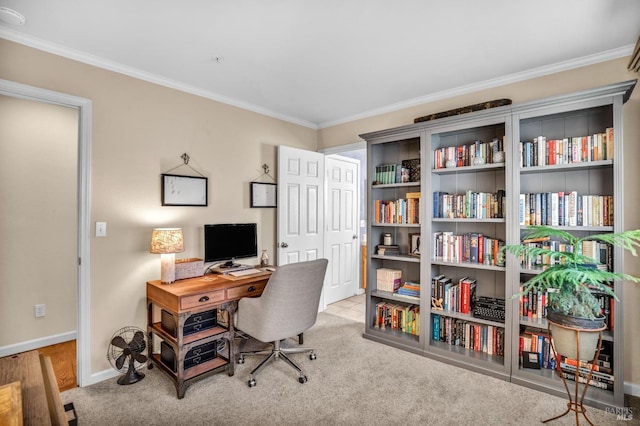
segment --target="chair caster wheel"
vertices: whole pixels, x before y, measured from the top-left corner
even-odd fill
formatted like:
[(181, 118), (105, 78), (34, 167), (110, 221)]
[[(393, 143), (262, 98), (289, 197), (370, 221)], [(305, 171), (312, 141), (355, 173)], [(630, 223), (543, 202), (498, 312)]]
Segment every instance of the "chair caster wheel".
[(307, 377), (304, 375), (303, 375), (299, 377), (299, 381), (302, 385), (303, 384), (307, 382)]
[(237, 363), (240, 364), (244, 364), (244, 357), (240, 357), (239, 359), (238, 357)]
[(248, 380), (248, 385), (249, 387), (253, 387), (256, 386), (256, 382), (255, 379), (252, 379)]
[(311, 353), (309, 356), (310, 361), (311, 360), (315, 360), (317, 357), (315, 353)]

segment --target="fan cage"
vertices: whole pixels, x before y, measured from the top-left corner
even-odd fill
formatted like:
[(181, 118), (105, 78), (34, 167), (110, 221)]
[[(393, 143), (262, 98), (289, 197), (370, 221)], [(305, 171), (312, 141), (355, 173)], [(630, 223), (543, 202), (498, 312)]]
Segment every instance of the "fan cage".
[[(116, 371), (125, 372), (129, 369), (130, 360), (134, 358), (130, 357), (126, 357), (124, 362), (121, 368), (117, 368), (116, 361), (121, 355), (125, 350), (116, 346), (111, 343), (115, 337), (120, 336), (128, 343), (133, 342), (133, 338), (136, 332), (141, 332), (144, 337), (141, 344), (137, 346), (138, 352), (146, 356), (146, 353), (148, 345), (148, 338), (146, 333), (141, 328), (130, 326), (122, 328), (115, 332), (109, 341), (109, 345), (107, 353), (107, 357), (111, 365)], [(147, 360), (143, 363), (136, 360), (133, 360), (135, 371), (145, 367), (149, 361), (147, 356)], [(135, 346), (131, 349), (136, 349), (136, 344)]]

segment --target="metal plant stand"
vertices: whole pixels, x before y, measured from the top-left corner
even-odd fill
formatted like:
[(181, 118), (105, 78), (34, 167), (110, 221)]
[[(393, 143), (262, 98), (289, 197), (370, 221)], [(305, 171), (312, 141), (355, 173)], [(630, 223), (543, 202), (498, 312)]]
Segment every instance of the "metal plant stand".
[[(602, 332), (606, 327), (586, 330), (560, 325), (556, 323), (555, 326), (574, 331), (576, 342), (576, 360), (577, 362), (575, 374), (575, 385), (574, 394), (572, 395), (563, 372), (560, 365), (560, 360), (552, 338), (550, 340), (552, 350), (556, 360), (556, 369), (558, 374), (561, 378), (568, 396), (567, 409), (561, 414), (541, 422), (546, 423), (560, 418), (572, 412), (575, 412), (576, 425), (579, 425), (579, 413), (581, 413), (590, 425), (594, 426), (586, 414), (586, 409), (583, 403), (593, 372), (594, 364), (591, 362), (588, 374), (587, 373), (581, 396), (579, 393), (579, 378), (585, 376), (580, 376), (580, 333), (598, 333), (598, 342), (594, 360), (598, 359), (602, 342)], [(552, 337), (550, 325), (548, 325), (548, 333)]]

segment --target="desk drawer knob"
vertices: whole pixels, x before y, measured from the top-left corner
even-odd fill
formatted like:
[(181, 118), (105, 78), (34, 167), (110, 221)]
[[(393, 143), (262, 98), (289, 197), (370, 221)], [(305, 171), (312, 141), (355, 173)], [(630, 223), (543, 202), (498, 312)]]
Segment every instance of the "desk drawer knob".
[(256, 290), (256, 287), (252, 285), (252, 287), (251, 285), (248, 289), (248, 292), (252, 292)]
[(209, 301), (209, 297), (208, 296), (204, 296), (200, 298), (199, 301), (200, 302), (205, 302)]

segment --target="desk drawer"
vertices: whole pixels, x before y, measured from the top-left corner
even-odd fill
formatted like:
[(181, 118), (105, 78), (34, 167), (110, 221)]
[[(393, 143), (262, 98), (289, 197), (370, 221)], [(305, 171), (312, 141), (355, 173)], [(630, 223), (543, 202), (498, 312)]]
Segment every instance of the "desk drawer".
[(218, 290), (216, 291), (206, 292), (188, 296), (182, 297), (180, 301), (180, 309), (184, 310), (185, 309), (196, 308), (200, 306), (204, 306), (213, 303), (220, 302), (225, 300), (224, 294), (224, 290)]
[(239, 299), (243, 297), (259, 296), (262, 292), (266, 284), (266, 281), (262, 282), (256, 283), (251, 283), (244, 285), (227, 289), (227, 299), (231, 300), (235, 299)]

